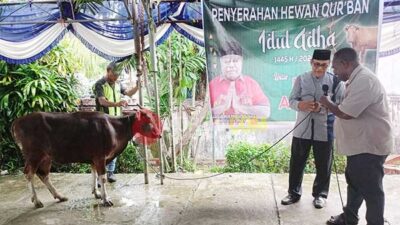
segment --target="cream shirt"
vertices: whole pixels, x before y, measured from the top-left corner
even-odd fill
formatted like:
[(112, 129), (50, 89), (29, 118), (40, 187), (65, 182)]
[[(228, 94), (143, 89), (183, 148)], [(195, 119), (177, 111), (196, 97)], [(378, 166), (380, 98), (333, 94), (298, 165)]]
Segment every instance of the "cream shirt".
[(355, 118), (347, 120), (337, 118), (335, 122), (335, 129), (337, 149), (339, 153), (349, 156), (358, 154), (367, 153), (378, 155), (387, 155), (393, 150), (393, 140), (391, 124), (386, 93), (384, 88), (375, 75), (369, 70), (359, 65), (352, 73), (348, 81), (343, 100), (339, 107), (341, 111)]

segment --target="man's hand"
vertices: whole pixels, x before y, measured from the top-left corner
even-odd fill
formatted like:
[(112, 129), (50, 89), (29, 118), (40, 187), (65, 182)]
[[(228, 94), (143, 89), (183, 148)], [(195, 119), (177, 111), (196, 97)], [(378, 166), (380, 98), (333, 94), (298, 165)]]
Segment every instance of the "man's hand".
[(300, 111), (313, 112), (319, 112), (320, 108), (320, 106), (317, 102), (311, 101), (300, 101), (298, 105), (298, 107)]
[(117, 101), (116, 106), (120, 107), (124, 107), (128, 106), (128, 105), (127, 101), (123, 100), (122, 100), (118, 102)]
[(212, 109), (213, 113), (213, 114), (218, 115), (222, 114), (226, 111), (230, 109), (233, 103), (233, 99), (236, 94), (234, 83), (235, 82), (231, 82), (231, 84), (227, 91), (226, 95), (221, 94), (217, 99)]
[(138, 91), (140, 87), (140, 83), (139, 79), (137, 80), (136, 81), (136, 85), (133, 87), (125, 91), (124, 94), (129, 96), (130, 97)]
[(314, 102), (314, 107), (313, 112), (320, 112), (321, 110), (321, 104), (318, 102)]
[(330, 104), (330, 100), (329, 100), (328, 96), (324, 96), (326, 95), (322, 96), (321, 97), (319, 101), (322, 105), (322, 106), (326, 107)]

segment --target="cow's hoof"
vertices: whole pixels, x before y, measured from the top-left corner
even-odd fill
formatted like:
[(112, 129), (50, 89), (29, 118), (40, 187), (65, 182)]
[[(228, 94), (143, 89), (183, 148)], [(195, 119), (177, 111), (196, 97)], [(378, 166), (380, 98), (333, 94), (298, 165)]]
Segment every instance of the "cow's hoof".
[(106, 200), (104, 201), (103, 201), (102, 205), (105, 207), (110, 207), (114, 205), (111, 200)]
[(99, 191), (95, 190), (97, 191), (93, 191), (92, 194), (94, 194), (95, 198), (97, 199), (101, 199), (101, 195)]
[(44, 206), (42, 202), (38, 200), (34, 202), (35, 208), (43, 208)]
[(59, 196), (56, 198), (60, 200), (58, 201), (61, 202), (68, 201), (68, 198), (67, 197)]

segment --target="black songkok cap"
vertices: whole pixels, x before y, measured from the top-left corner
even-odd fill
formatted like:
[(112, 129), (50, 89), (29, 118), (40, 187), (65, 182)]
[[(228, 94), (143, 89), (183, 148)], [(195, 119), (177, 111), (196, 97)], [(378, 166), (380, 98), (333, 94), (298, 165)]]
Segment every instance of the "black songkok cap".
[(238, 55), (242, 56), (242, 49), (239, 43), (235, 41), (229, 41), (222, 43), (219, 47), (219, 48), (218, 52), (220, 57), (227, 55)]
[(331, 52), (330, 50), (320, 49), (316, 49), (313, 54), (312, 59), (321, 60), (330, 60), (331, 56)]

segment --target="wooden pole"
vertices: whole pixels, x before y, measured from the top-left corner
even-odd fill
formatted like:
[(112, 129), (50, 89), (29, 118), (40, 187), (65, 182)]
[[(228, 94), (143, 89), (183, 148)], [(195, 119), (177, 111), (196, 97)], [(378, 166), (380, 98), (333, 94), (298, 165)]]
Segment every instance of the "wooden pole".
[[(150, 53), (151, 57), (150, 58), (151, 62), (150, 69), (153, 75), (154, 81), (155, 90), (156, 110), (157, 115), (160, 115), (159, 97), (158, 86), (158, 73), (156, 49), (156, 44), (155, 35), (157, 31), (156, 25), (154, 20), (152, 16), (152, 6), (149, 0), (143, 2), (147, 15), (149, 28), (149, 35)], [(163, 153), (160, 139), (158, 139), (157, 143), (157, 147), (159, 148), (160, 170), (160, 181), (161, 185), (163, 185), (164, 173), (164, 166)]]
[[(142, 62), (141, 39), (141, 33), (139, 29), (140, 17), (139, 19), (138, 12), (138, 7), (137, 9), (138, 4), (136, 1), (132, 1), (132, 22), (135, 35), (134, 43), (135, 47), (135, 57), (137, 73), (137, 78), (139, 81), (140, 88), (139, 89), (139, 103), (142, 107), (144, 103), (143, 91), (142, 86), (142, 75), (143, 73)], [(149, 175), (148, 166), (148, 149), (146, 145), (144, 145), (140, 148), (143, 150), (144, 154), (144, 180), (145, 184), (149, 184), (149, 178), (148, 173)]]
[(171, 137), (170, 146), (172, 158), (172, 172), (176, 172), (176, 160), (175, 141), (175, 133), (173, 116), (174, 114), (174, 109), (173, 90), (172, 68), (172, 53), (171, 44), (171, 40), (169, 37), (168, 41), (169, 49), (169, 91), (170, 113), (170, 123)]

